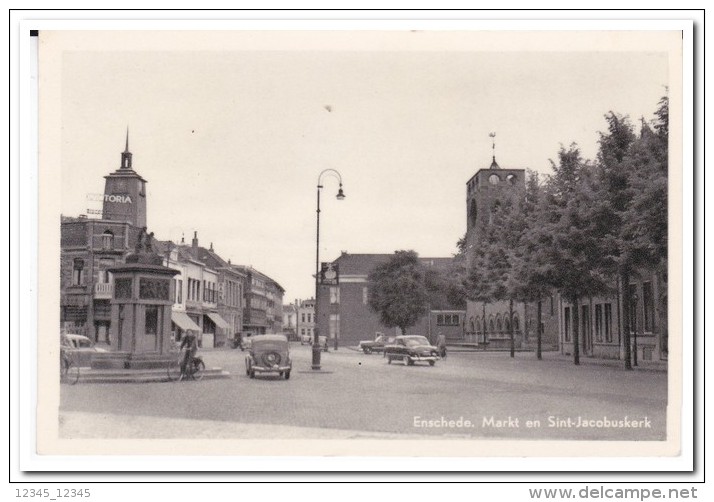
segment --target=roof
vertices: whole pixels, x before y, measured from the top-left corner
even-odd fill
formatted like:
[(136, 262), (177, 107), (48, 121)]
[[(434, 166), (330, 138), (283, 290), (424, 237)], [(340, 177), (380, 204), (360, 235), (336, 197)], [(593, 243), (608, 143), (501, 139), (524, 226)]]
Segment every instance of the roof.
[[(339, 273), (342, 275), (367, 275), (379, 265), (387, 262), (394, 254), (351, 254), (344, 252), (333, 262), (339, 264)], [(452, 262), (454, 258), (448, 257), (419, 257), (419, 261), (427, 267), (433, 267), (439, 269), (446, 269)]]

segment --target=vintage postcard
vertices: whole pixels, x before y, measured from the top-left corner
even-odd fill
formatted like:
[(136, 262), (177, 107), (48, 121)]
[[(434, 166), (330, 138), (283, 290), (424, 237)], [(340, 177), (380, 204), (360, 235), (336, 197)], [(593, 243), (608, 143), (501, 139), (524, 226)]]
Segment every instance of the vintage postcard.
[(41, 455), (181, 455), (383, 457), (676, 457), (682, 449), (682, 364), (692, 333), (682, 332), (682, 224), (683, 184), (683, 29), (552, 28), (417, 23), (342, 27), (296, 26), (177, 30), (143, 29), (39, 30), (39, 249), (37, 453)]

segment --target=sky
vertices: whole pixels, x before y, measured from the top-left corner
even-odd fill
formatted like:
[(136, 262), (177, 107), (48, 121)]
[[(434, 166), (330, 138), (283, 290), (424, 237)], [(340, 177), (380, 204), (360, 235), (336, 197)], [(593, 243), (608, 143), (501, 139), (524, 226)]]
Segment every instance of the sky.
[(611, 110), (639, 121), (640, 116), (650, 120), (669, 83), (668, 55), (664, 52), (593, 47), (572, 52), (565, 42), (559, 50), (497, 50), (492, 43), (487, 50), (410, 46), (409, 41), (382, 49), (369, 44), (370, 33), (355, 33), (343, 51), (329, 45), (306, 44), (285, 34), (277, 48), (259, 44), (236, 50), (235, 45), (203, 47), (200, 34), (191, 34), (190, 44), (120, 44), (124, 33), (118, 33), (112, 51), (76, 43), (61, 53), (61, 212), (73, 216), (101, 207), (86, 196), (104, 192), (104, 176), (119, 168), (127, 127), (134, 169), (147, 180), (148, 227), (160, 240), (188, 241), (197, 230), (199, 243), (237, 264), (251, 265), (275, 280), (286, 290), (284, 301), (314, 296), (316, 193), (319, 173), (332, 168), (341, 174), (346, 200), (335, 200), (339, 182), (332, 176), (322, 177), (320, 261), (333, 261), (343, 250), (352, 253), (387, 253), (411, 248), (423, 256), (452, 256), (466, 228), (466, 182), (477, 171), (491, 165), (491, 131), (496, 133), (495, 157), (502, 168), (527, 168), (546, 174), (561, 145), (578, 142), (585, 158), (596, 157), (598, 133), (607, 127), (603, 116)]

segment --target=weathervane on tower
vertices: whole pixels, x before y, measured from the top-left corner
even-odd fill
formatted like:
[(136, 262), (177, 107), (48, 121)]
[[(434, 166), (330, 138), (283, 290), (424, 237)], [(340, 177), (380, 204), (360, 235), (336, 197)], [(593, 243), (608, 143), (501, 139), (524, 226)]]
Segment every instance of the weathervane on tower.
[(491, 139), (492, 137), (492, 163), (490, 167), (492, 169), (500, 169), (500, 166), (496, 163), (495, 154), (495, 141), (496, 133), (492, 132), (488, 134)]

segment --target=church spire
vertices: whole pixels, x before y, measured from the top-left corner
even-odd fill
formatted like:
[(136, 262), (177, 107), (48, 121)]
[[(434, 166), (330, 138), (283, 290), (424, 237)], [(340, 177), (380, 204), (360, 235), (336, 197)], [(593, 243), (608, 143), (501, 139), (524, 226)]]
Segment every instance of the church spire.
[(126, 138), (125, 149), (121, 156), (121, 169), (127, 169), (132, 170), (132, 155), (129, 149), (129, 129), (127, 125)]
[(497, 163), (495, 157), (495, 140), (496, 134), (495, 132), (491, 132), (488, 136), (492, 138), (492, 165), (491, 163), (490, 169), (500, 169), (500, 167)]

